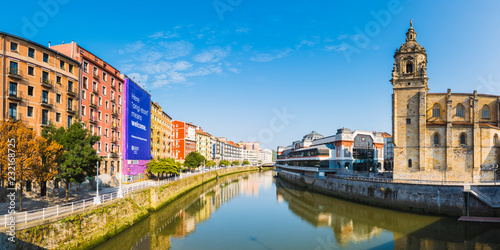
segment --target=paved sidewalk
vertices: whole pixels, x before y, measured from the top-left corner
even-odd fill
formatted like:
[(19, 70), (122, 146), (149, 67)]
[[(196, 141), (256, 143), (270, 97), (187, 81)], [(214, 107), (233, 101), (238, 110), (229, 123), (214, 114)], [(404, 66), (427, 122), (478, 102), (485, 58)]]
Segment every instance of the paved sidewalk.
[[(24, 192), (22, 203), (23, 207), (23, 211), (34, 210), (67, 203), (65, 199), (65, 189), (61, 188), (59, 194), (50, 196), (40, 197), (38, 193), (30, 192), (28, 195)], [(92, 189), (87, 186), (84, 189), (70, 192), (68, 196), (68, 203), (81, 200), (91, 198), (96, 196), (96, 190)], [(9, 207), (9, 201), (5, 201), (0, 203), (0, 215), (7, 214)], [(99, 193), (100, 195), (116, 191), (120, 188), (116, 187), (103, 187), (105, 188), (100, 188)], [(156, 182), (153, 180), (147, 180), (143, 181), (130, 184), (122, 184), (123, 188), (136, 186), (141, 185), (148, 182)], [(16, 212), (19, 212), (19, 196), (16, 199)]]

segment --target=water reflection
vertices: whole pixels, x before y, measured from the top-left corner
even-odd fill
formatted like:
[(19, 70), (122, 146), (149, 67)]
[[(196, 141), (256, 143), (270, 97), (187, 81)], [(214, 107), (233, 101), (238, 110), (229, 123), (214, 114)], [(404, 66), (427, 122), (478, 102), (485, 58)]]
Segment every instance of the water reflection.
[(473, 248), (500, 249), (500, 225), (492, 224), (462, 223), (457, 222), (457, 218), (447, 218), (421, 215), (378, 208), (359, 204), (337, 199), (317, 193), (308, 192), (301, 188), (281, 180), (277, 179), (277, 200), (288, 202), (289, 210), (315, 227), (330, 227), (333, 232), (333, 237), (338, 247), (344, 247), (352, 243), (366, 242), (381, 235), (383, 231), (389, 231), (393, 233), (393, 241), (377, 247), (383, 248), (406, 249), (426, 249), (433, 248), (440, 249), (451, 248), (466, 249)]
[(446, 249), (500, 249), (500, 225), (492, 224), (476, 224), (458, 223), (456, 219), (421, 215), (378, 208), (345, 201), (305, 190), (281, 180), (273, 178), (271, 172), (243, 174), (223, 177), (217, 182), (213, 181), (191, 191), (150, 216), (101, 245), (96, 249), (261, 249), (366, 249), (370, 248), (387, 249), (427, 249), (431, 248)]
[(195, 232), (197, 225), (208, 220), (213, 213), (225, 203), (242, 194), (248, 197), (258, 197), (259, 192), (259, 188), (268, 188), (272, 186), (272, 176), (268, 175), (260, 178), (258, 173), (256, 174), (241, 174), (224, 177), (217, 182), (213, 181), (193, 190), (186, 195), (174, 201), (159, 211), (151, 214), (148, 218), (142, 221), (99, 246), (95, 249), (168, 249), (171, 244), (171, 237), (178, 238), (183, 238)]

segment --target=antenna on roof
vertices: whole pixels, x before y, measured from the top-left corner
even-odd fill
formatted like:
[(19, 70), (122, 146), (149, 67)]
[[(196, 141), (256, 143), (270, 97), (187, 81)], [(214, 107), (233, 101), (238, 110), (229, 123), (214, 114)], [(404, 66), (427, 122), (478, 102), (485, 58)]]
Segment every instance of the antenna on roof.
[(51, 44), (50, 40), (48, 43), (48, 47), (50, 48)]

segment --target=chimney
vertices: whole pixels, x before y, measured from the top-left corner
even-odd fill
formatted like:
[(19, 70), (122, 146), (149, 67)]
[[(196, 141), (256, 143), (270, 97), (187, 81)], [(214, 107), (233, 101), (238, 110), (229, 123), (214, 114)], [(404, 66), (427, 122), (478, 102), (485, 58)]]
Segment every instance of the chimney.
[(50, 48), (51, 44), (50, 40), (48, 43), (48, 47)]

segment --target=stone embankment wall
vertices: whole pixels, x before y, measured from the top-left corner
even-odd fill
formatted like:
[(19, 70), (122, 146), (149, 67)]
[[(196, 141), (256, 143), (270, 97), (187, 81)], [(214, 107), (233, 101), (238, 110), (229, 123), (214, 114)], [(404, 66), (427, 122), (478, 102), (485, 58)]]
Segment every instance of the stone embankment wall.
[[(279, 178), (297, 185), (304, 186), (315, 191), (326, 194), (353, 201), (381, 207), (420, 213), (444, 215), (449, 216), (458, 216), (467, 215), (467, 202), (469, 199), (469, 216), (500, 216), (500, 209), (491, 208), (471, 194), (468, 196), (464, 191), (463, 186), (395, 183), (389, 183), (329, 178), (325, 180), (317, 179), (308, 185), (304, 177), (280, 171)], [(493, 198), (498, 200), (500, 197), (499, 187), (494, 187), (482, 186), (477, 189)]]
[[(39, 225), (25, 229), (16, 232), (16, 245), (10, 244), (5, 233), (0, 233), (0, 249), (89, 249), (94, 247), (148, 216), (150, 211), (154, 211), (164, 206), (178, 197), (184, 195), (189, 191), (207, 182), (214, 180), (217, 176), (221, 177), (244, 172), (260, 170), (258, 167), (246, 167), (242, 168), (229, 168), (192, 176), (175, 181), (159, 187), (154, 187), (136, 192), (126, 198), (113, 201), (99, 205), (57, 221), (40, 221)], [(225, 178), (220, 179), (222, 182)]]

